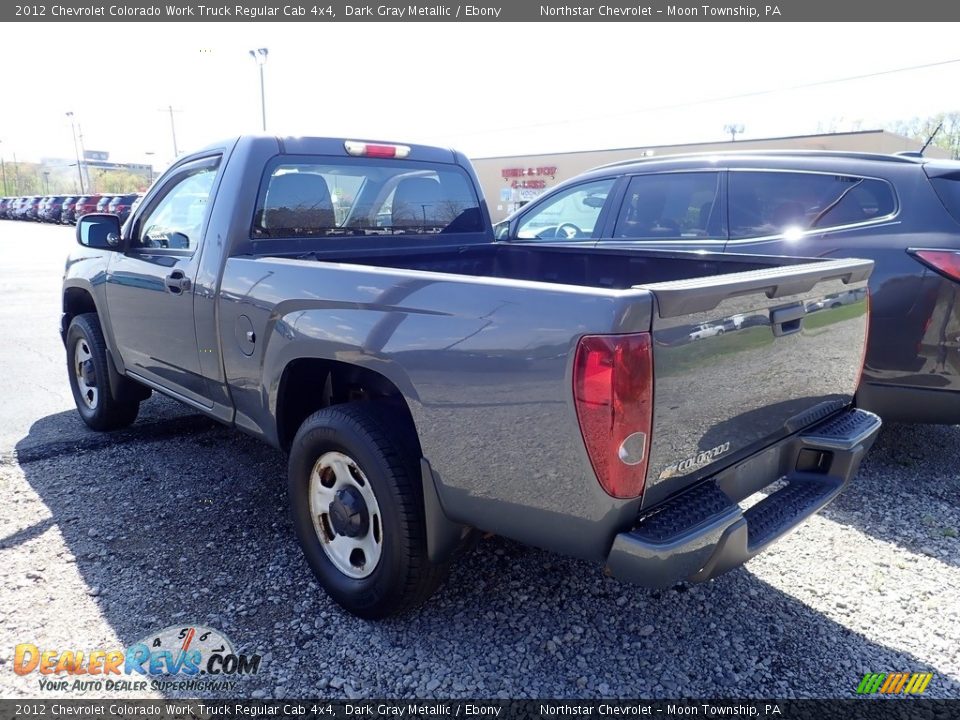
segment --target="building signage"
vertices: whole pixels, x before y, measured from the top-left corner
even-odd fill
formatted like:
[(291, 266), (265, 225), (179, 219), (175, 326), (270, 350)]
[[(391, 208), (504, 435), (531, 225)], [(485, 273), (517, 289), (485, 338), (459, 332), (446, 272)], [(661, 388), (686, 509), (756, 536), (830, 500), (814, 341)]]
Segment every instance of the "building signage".
[(505, 168), (501, 170), (501, 174), (505, 181), (510, 181), (511, 188), (534, 189), (542, 190), (546, 188), (546, 177), (555, 178), (557, 166), (542, 166), (540, 167), (529, 167)]

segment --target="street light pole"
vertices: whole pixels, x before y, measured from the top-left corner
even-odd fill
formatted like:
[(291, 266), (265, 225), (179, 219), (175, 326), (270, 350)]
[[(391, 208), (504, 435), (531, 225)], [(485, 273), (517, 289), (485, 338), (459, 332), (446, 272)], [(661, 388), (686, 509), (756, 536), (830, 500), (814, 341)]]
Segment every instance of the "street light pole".
[(265, 90), (264, 73), (264, 66), (267, 60), (268, 52), (268, 48), (259, 48), (256, 50), (250, 50), (249, 53), (259, 67), (261, 98), (262, 122), (262, 130), (266, 132)]
[(737, 134), (742, 134), (744, 131), (744, 126), (741, 124), (729, 124), (724, 126), (724, 131), (731, 135), (731, 142), (735, 142)]
[(72, 112), (66, 112), (66, 116), (70, 118), (73, 140), (75, 149), (80, 187), (80, 193), (81, 195), (85, 194), (82, 170), (77, 140), (76, 129), (74, 121), (74, 113)]
[(174, 162), (179, 154), (177, 144), (175, 130), (174, 114), (174, 110), (170, 104), (167, 109), (170, 117), (172, 140), (174, 156)]
[(153, 162), (152, 157), (156, 153), (152, 151), (145, 151), (143, 155), (147, 156), (149, 162), (148, 166), (149, 170), (149, 176), (148, 185), (152, 185), (154, 177), (153, 174)]

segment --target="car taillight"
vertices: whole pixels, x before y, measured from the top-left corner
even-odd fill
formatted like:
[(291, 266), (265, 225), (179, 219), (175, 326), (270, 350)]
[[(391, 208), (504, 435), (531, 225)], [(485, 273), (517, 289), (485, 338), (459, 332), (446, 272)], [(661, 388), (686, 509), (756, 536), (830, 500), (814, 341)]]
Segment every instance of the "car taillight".
[(653, 377), (651, 337), (648, 332), (634, 334), (584, 336), (579, 343), (574, 360), (574, 397), (577, 417), (587, 453), (598, 480), (608, 494), (617, 498), (635, 498), (643, 493), (647, 470), (652, 419)]
[(909, 250), (908, 252), (926, 265), (931, 268), (952, 280), (960, 282), (960, 252), (945, 250)]
[(345, 141), (344, 146), (347, 153), (353, 156), (359, 156), (381, 158), (404, 158), (408, 156), (410, 152), (410, 147), (402, 145), (374, 144), (355, 141)]

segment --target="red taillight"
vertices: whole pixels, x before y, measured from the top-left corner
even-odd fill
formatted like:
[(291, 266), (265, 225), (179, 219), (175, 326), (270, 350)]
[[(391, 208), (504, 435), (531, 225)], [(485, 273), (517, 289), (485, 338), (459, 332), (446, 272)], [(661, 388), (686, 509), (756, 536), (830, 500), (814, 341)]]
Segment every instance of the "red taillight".
[(408, 156), (410, 152), (410, 147), (402, 145), (377, 144), (354, 141), (345, 141), (344, 146), (347, 153), (353, 156), (359, 156), (379, 158), (404, 158)]
[(619, 335), (585, 336), (579, 341), (574, 364), (574, 398), (579, 425), (589, 459), (600, 484), (609, 495), (619, 498), (633, 498), (641, 495), (644, 488), (648, 462), (652, 417), (653, 378), (651, 339), (648, 333)]
[(914, 250), (911, 254), (933, 269), (953, 280), (960, 282), (960, 252), (945, 250)]

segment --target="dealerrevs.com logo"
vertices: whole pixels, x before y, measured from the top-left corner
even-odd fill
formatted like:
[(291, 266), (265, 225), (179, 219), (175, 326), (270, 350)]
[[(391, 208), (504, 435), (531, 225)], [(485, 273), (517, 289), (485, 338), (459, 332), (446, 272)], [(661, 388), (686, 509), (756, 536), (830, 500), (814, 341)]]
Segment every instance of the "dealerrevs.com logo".
[(39, 690), (57, 692), (70, 691), (219, 690), (232, 690), (237, 683), (231, 678), (259, 673), (262, 655), (238, 653), (229, 638), (219, 631), (197, 625), (189, 626), (171, 626), (147, 636), (123, 650), (112, 649), (76, 650), (47, 649), (31, 643), (18, 644), (15, 648), (13, 670), (20, 676), (38, 674)]

